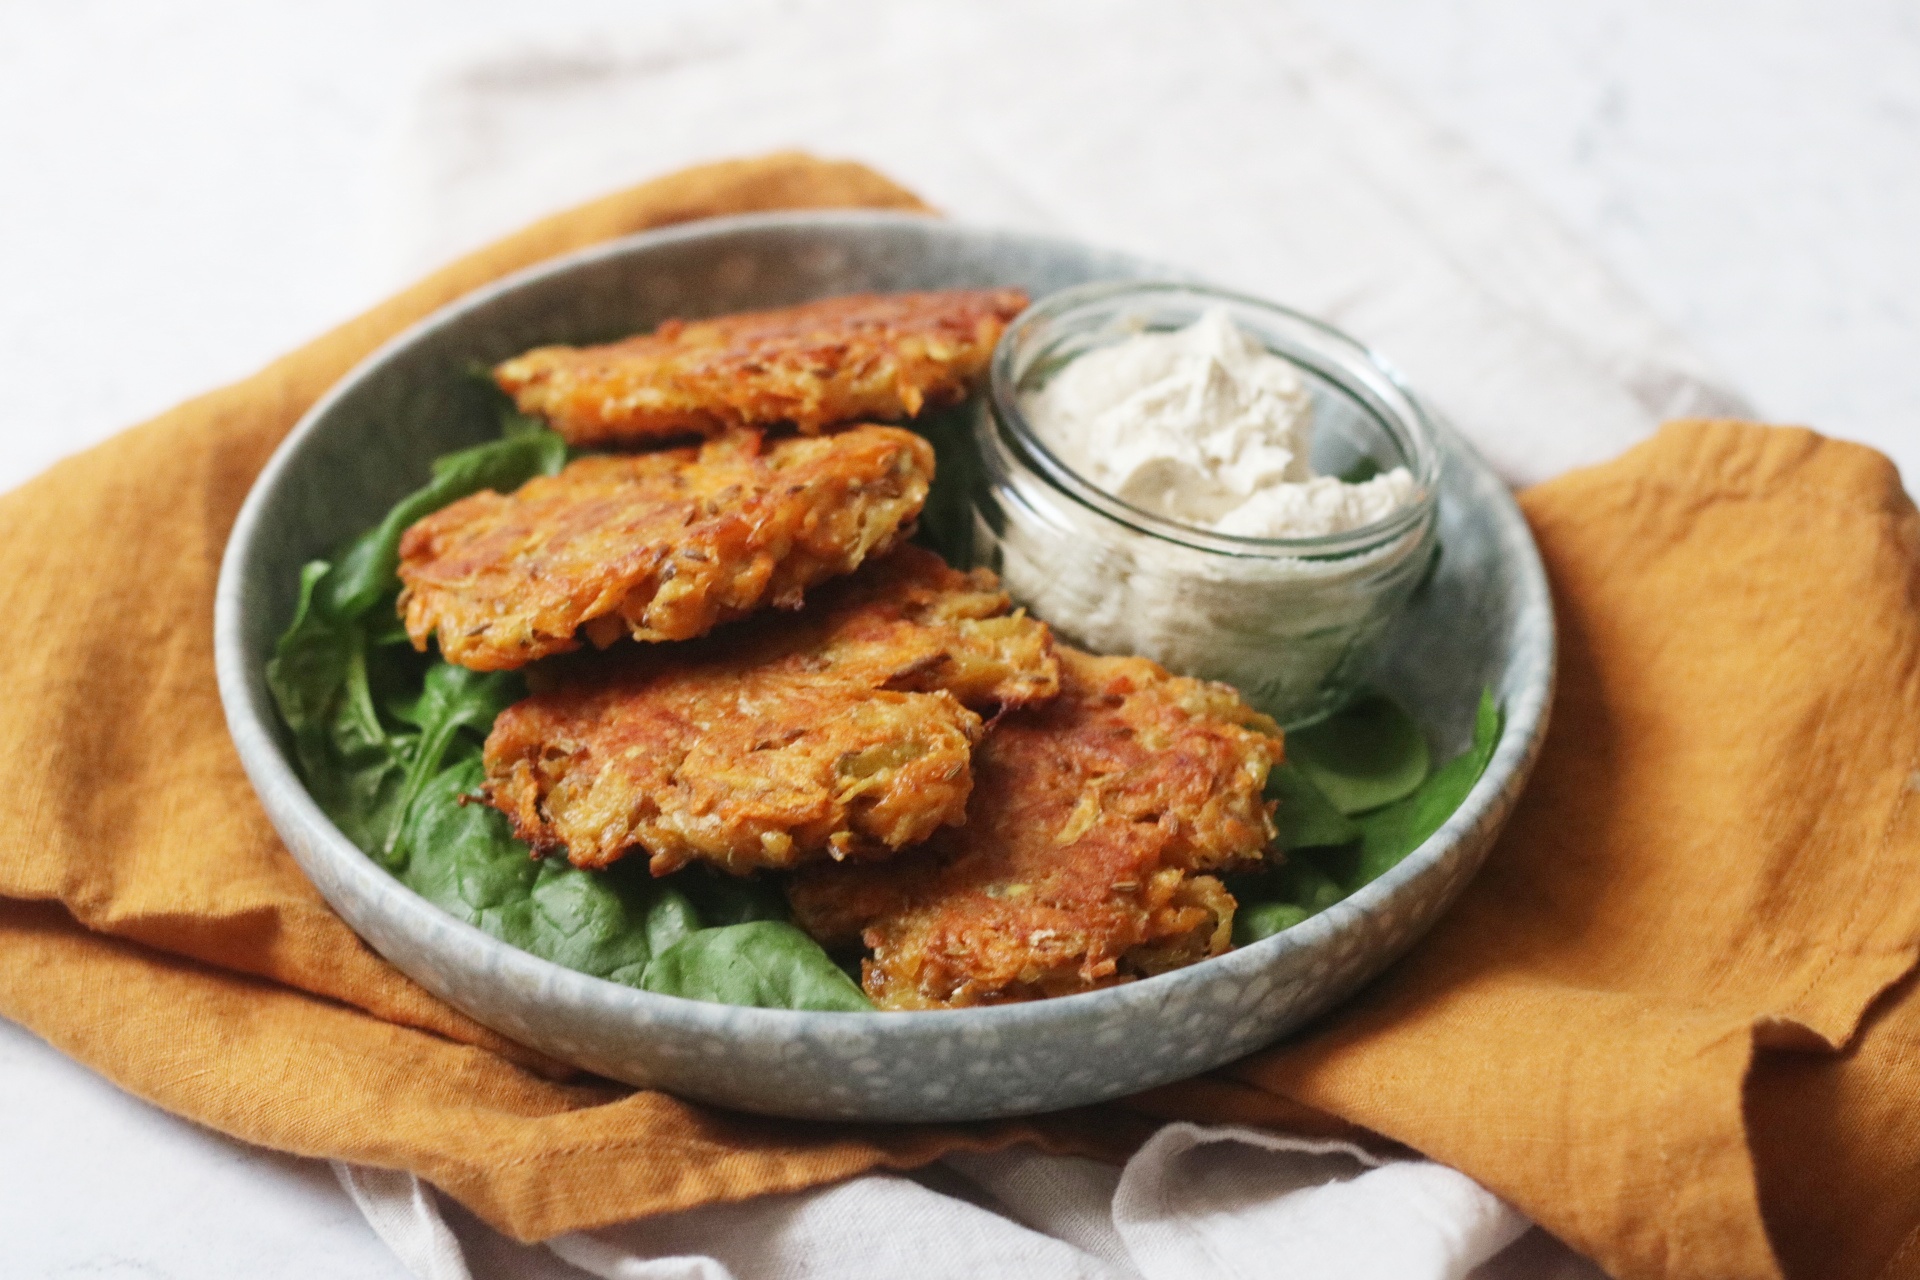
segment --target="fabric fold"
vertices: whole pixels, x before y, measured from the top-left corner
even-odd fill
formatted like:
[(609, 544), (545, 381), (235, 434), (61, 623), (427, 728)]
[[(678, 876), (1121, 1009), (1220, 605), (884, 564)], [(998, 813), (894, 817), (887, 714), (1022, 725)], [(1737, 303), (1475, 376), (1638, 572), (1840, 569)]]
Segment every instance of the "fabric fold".
[[(1479, 878), (1410, 958), (1307, 1041), (1231, 1068), (1234, 1077), (1382, 1131), (1443, 1162), (1468, 1170), (1616, 1274), (1776, 1274), (1760, 1197), (1774, 1148), (1750, 1144), (1747, 1080), (1758, 1047), (1845, 1047), (1862, 1015), (1920, 955), (1920, 845), (1910, 780), (1920, 737), (1919, 519), (1883, 456), (1806, 431), (1727, 422), (1678, 422), (1619, 460), (1534, 487), (1521, 497), (1552, 581), (1562, 642), (1560, 684), (1548, 745), (1520, 807)], [(1909, 1223), (1920, 1213), (1908, 1189), (1870, 1177), (1845, 1194), (1904, 1198)], [(1552, 1204), (1539, 1187), (1580, 1188)], [(1899, 1000), (1888, 1016), (1903, 1023), (1914, 1014)]]

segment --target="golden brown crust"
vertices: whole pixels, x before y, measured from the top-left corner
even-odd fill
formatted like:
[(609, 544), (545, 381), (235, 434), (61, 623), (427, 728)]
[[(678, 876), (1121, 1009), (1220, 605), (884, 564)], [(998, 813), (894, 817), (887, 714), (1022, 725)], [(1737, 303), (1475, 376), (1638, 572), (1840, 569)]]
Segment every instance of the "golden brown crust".
[(861, 425), (833, 435), (765, 443), (756, 432), (734, 432), (701, 446), (633, 456), (593, 456), (574, 461), (556, 476), (534, 478), (511, 495), (477, 493), (420, 520), (401, 539), (401, 613), (416, 649), (435, 634), (447, 660), (479, 670), (507, 669), (579, 647), (582, 634), (602, 648), (625, 635), (648, 641), (689, 639), (768, 604), (797, 608), (805, 590), (888, 550), (909, 532), (925, 500), (933, 471), (933, 451), (924, 439), (903, 429)]
[(1061, 648), (1061, 694), (1051, 702), (1005, 717), (974, 753), (975, 786), (966, 824), (884, 865), (812, 868), (795, 876), (788, 889), (798, 922), (827, 946), (861, 942), (873, 952), (863, 965), (865, 990), (883, 1008), (955, 1007), (1041, 998), (1089, 990), (1192, 963), (1229, 947), (1235, 901), (1211, 872), (1248, 867), (1273, 840), (1272, 805), (1262, 797), (1268, 771), (1283, 755), (1278, 729), (1225, 686), (1175, 677), (1145, 659), (1095, 657)]
[(1027, 296), (1018, 290), (957, 290), (953, 291), (836, 297), (802, 305), (695, 321), (668, 321), (653, 333), (594, 347), (551, 346), (532, 350), (495, 368), (494, 377), (523, 412), (543, 417), (574, 446), (645, 442), (693, 433), (711, 435), (731, 427), (791, 423), (810, 433), (844, 421), (903, 419), (930, 405), (958, 402), (983, 369), (1007, 323), (1027, 306)]
[(500, 714), (486, 744), (487, 797), (538, 850), (565, 848), (575, 865), (601, 868), (639, 846), (660, 875), (698, 858), (739, 873), (832, 857), (882, 858), (964, 818), (972, 780), (970, 757), (983, 725), (975, 711), (1019, 706), (1049, 697), (1059, 687), (1057, 662), (1046, 626), (1016, 613), (987, 572), (958, 573), (921, 548), (908, 546), (819, 592), (800, 615), (754, 618), (692, 645), (653, 646), (578, 662), (551, 687)]

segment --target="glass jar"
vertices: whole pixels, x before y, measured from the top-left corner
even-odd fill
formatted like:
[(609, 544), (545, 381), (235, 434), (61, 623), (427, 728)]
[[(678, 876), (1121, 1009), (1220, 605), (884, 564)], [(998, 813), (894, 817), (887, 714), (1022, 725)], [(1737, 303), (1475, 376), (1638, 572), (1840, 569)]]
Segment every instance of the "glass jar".
[[(1071, 642), (1098, 652), (1147, 656), (1178, 673), (1228, 682), (1286, 726), (1306, 724), (1336, 709), (1365, 681), (1385, 641), (1389, 622), (1424, 578), (1436, 553), (1437, 450), (1431, 421), (1397, 375), (1367, 348), (1324, 323), (1257, 299), (1191, 284), (1120, 282), (1077, 287), (1045, 298), (1014, 323), (993, 354), (989, 389), (972, 427), (976, 451), (968, 557), (999, 572), (1012, 596)], [(1186, 525), (1129, 504), (1069, 468), (1031, 428), (1021, 402), (1079, 354), (1143, 333), (1183, 328), (1212, 308), (1224, 308), (1245, 333), (1299, 367), (1315, 404), (1311, 460), (1317, 474), (1348, 477), (1405, 466), (1417, 484), (1416, 497), (1377, 522), (1333, 536), (1303, 538), (1242, 537)]]

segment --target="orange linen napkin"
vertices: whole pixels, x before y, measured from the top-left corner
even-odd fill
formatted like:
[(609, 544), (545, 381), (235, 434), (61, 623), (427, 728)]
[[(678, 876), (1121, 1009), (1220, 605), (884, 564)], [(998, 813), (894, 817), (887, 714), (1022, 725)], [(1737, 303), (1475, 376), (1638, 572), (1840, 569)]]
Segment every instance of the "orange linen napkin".
[(1554, 583), (1563, 637), (1560, 702), (1534, 784), (1485, 871), (1427, 941), (1357, 1001), (1305, 1037), (1212, 1076), (1108, 1107), (1021, 1123), (933, 1128), (811, 1125), (737, 1116), (568, 1074), (441, 1005), (381, 962), (332, 915), (291, 863), (253, 799), (226, 736), (211, 672), (211, 594), (221, 548), (244, 492), (277, 441), (324, 388), (387, 336), (460, 292), (545, 256), (632, 230), (728, 211), (854, 205), (920, 209), (913, 196), (859, 167), (784, 156), (680, 173), (551, 220), (469, 258), (270, 368), (59, 466), (0, 502), (0, 652), (7, 655), (0, 763), (15, 798), (0, 810), (0, 1011), (144, 1098), (232, 1135), (285, 1150), (413, 1170), (523, 1240), (1020, 1141), (1112, 1158), (1137, 1144), (1152, 1116), (1373, 1130), (1465, 1169), (1620, 1276), (1920, 1275), (1920, 998), (1909, 975), (1920, 947), (1920, 759), (1920, 521), (1883, 457), (1806, 433), (1723, 423), (1679, 424), (1617, 462), (1540, 486), (1524, 497)]

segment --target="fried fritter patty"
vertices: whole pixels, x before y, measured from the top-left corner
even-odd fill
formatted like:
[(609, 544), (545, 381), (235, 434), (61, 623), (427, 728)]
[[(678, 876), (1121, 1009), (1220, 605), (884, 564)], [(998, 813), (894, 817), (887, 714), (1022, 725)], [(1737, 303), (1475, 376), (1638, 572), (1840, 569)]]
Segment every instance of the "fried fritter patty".
[(1058, 688), (1058, 665), (1046, 626), (1015, 612), (989, 572), (961, 574), (918, 547), (908, 546), (817, 592), (799, 615), (762, 615), (693, 644), (649, 647), (577, 661), (556, 686), (512, 706), (497, 718), (485, 748), (488, 801), (511, 819), (518, 834), (541, 851), (564, 848), (575, 865), (602, 868), (638, 846), (658, 876), (699, 858), (738, 873), (825, 858), (882, 858), (964, 818), (982, 711), (1018, 707), (1050, 697)]
[(790, 422), (809, 434), (832, 424), (863, 419), (895, 420), (917, 414), (923, 406), (957, 402), (984, 367), (1005, 325), (1027, 305), (1027, 296), (1016, 290), (955, 291), (838, 297), (796, 306), (688, 322), (670, 320), (653, 333), (602, 346), (538, 348), (497, 366), (493, 376), (524, 413), (541, 416), (575, 446), (648, 441), (691, 433), (710, 435), (729, 427)]
[(794, 876), (788, 892), (798, 923), (828, 947), (865, 943), (864, 986), (878, 1006), (895, 1009), (957, 1007), (1068, 995), (1179, 967), (1228, 949), (1236, 902), (1210, 871), (1245, 868), (1261, 857), (1274, 836), (1271, 805), (1262, 798), (1267, 774), (1284, 754), (1277, 727), (1222, 685), (1175, 677), (1147, 659), (1094, 657), (1061, 648), (1061, 694), (1051, 702), (1005, 717), (974, 753), (975, 786), (966, 823), (883, 865), (810, 868)]
[(927, 496), (935, 462), (926, 440), (902, 429), (868, 425), (827, 436), (763, 442), (758, 432), (736, 431), (704, 445), (640, 455), (582, 457), (553, 477), (535, 477), (511, 495), (478, 492), (409, 527), (400, 545), (401, 613), (416, 649), (435, 634), (448, 661), (479, 670), (507, 669), (579, 647), (581, 635), (602, 648), (625, 635), (648, 641), (688, 639), (768, 605), (798, 607), (807, 589), (886, 551), (909, 532)]

